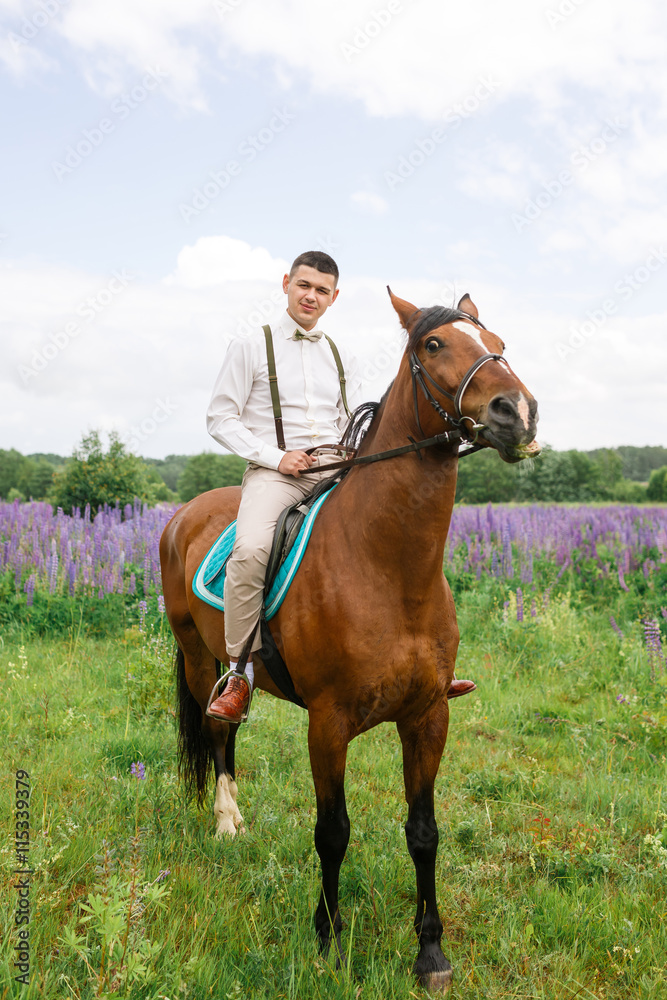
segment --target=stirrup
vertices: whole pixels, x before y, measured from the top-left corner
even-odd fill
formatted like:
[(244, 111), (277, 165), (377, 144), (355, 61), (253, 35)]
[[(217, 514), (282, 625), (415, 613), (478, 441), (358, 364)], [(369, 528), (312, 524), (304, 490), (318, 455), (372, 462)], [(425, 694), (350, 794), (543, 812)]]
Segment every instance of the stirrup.
[[(224, 684), (232, 674), (237, 674), (237, 672), (234, 668), (230, 668), (227, 672), (222, 675), (216, 682), (210, 694), (206, 708), (205, 713), (208, 716), (208, 712), (211, 705), (218, 695), (220, 686)], [(254, 685), (251, 686), (244, 671), (243, 674), (238, 674), (246, 683), (249, 690), (249, 699), (247, 707), (244, 713), (238, 723), (231, 723), (229, 724), (239, 725), (248, 719), (250, 712), (254, 690)], [(225, 721), (218, 718), (217, 721)], [(215, 716), (209, 716), (215, 719)]]

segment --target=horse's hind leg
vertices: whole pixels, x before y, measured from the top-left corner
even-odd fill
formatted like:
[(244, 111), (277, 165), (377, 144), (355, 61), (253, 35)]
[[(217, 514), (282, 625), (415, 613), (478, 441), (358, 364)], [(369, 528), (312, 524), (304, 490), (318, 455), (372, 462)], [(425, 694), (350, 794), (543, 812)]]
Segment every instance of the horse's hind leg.
[(408, 849), (415, 866), (417, 886), (417, 910), (414, 924), (419, 943), (419, 953), (413, 970), (421, 984), (430, 992), (447, 992), (453, 979), (451, 965), (442, 952), (440, 944), (443, 928), (437, 906), (435, 884), (435, 870), (438, 841), (438, 831), (434, 813), (434, 783), (446, 740), (448, 720), (447, 703), (443, 702), (430, 715), (409, 726), (399, 724), (398, 729), (403, 747), (404, 781), (408, 806), (408, 817), (405, 828)]
[(336, 948), (336, 963), (340, 965), (341, 949), (340, 937), (342, 925), (338, 904), (339, 873), (349, 840), (350, 826), (345, 801), (344, 782), (347, 748), (347, 742), (341, 738), (340, 728), (330, 716), (310, 714), (308, 742), (317, 803), (317, 818), (315, 830), (315, 844), (321, 862), (322, 878), (321, 893), (315, 916), (315, 927), (321, 951), (326, 955), (331, 947), (332, 930)]
[(204, 799), (211, 760), (214, 766), (216, 785), (214, 812), (216, 823), (216, 836), (229, 835), (234, 836), (244, 822), (236, 803), (237, 787), (234, 777), (234, 741), (237, 729), (224, 722), (206, 716), (205, 711), (210, 693), (219, 675), (219, 663), (205, 645), (193, 625), (190, 629), (179, 628), (177, 638), (179, 645), (176, 660), (179, 718), (179, 761), (180, 769), (190, 790), (195, 792), (201, 805)]
[(224, 748), (221, 748), (221, 741), (216, 740), (213, 756), (216, 779), (216, 792), (214, 806), (214, 813), (216, 821), (216, 836), (221, 837), (225, 834), (235, 836), (238, 829), (244, 834), (243, 818), (237, 806), (237, 785), (235, 780), (234, 761), (234, 746), (238, 725), (232, 725), (204, 716), (205, 724), (212, 723), (219, 727), (227, 730)]

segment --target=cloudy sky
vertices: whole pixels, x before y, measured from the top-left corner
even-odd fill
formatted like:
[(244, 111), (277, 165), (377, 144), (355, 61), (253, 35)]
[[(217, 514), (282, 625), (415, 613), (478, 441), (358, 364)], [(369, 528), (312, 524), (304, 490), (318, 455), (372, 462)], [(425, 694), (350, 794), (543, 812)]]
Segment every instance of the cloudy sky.
[(667, 219), (667, 8), (654, 0), (468, 0), (467, 4), (427, 0), (0, 0), (0, 46), (3, 209), (0, 218), (0, 447), (68, 454), (88, 429), (117, 430), (137, 453), (155, 457), (215, 448), (205, 431), (205, 407), (228, 341), (283, 311), (280, 279), (290, 259), (306, 248), (322, 248), (337, 257), (342, 291), (324, 327), (361, 354), (368, 396), (375, 399), (397, 369), (401, 340), (385, 287), (421, 306), (446, 303), (469, 290), (486, 325), (504, 338), (510, 362), (541, 403), (540, 440), (558, 448), (667, 443)]

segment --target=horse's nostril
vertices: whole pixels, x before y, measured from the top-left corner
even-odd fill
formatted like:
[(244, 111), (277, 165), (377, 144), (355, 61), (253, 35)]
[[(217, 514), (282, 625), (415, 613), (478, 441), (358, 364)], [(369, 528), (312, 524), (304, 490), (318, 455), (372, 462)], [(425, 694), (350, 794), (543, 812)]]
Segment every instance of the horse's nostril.
[(517, 410), (515, 405), (507, 397), (497, 396), (492, 399), (488, 405), (488, 410), (492, 416), (501, 421), (515, 420), (517, 414)]

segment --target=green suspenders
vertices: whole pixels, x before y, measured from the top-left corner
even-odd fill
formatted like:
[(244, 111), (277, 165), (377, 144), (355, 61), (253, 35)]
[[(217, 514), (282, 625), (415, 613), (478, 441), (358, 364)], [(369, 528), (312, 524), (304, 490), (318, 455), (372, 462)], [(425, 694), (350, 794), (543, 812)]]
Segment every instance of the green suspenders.
[(339, 352), (334, 342), (329, 336), (325, 334), (325, 337), (329, 344), (332, 351), (338, 372), (341, 392), (341, 396), (343, 404), (347, 417), (350, 418), (350, 413), (347, 402), (346, 391), (346, 381), (343, 367)]
[[(286, 450), (282, 421), (282, 413), (279, 398), (272, 333), (269, 325), (264, 325), (263, 330), (265, 337), (270, 389), (278, 447), (282, 450)], [(342, 400), (346, 414), (350, 417), (346, 394), (346, 381), (343, 367), (339, 352), (333, 340), (325, 334), (326, 339), (331, 349), (338, 372)]]
[(263, 329), (265, 336), (269, 378), (269, 383), (272, 402), (278, 447), (285, 452), (286, 447), (282, 423), (282, 414), (278, 390), (274, 351), (271, 330), (269, 325), (264, 325)]

